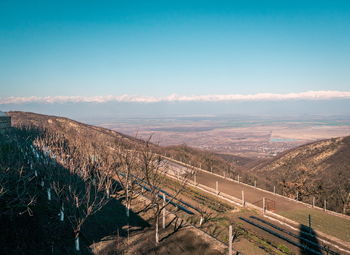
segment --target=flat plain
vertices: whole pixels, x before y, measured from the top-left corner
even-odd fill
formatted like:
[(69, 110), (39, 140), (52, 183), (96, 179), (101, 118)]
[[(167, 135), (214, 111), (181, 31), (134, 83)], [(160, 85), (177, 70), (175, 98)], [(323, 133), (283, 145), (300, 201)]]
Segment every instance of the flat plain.
[(152, 142), (165, 146), (185, 144), (189, 146), (225, 154), (232, 154), (246, 157), (259, 158), (263, 158), (275, 156), (279, 153), (307, 143), (319, 140), (350, 135), (350, 117), (341, 117), (335, 118), (314, 116), (301, 118), (249, 117), (213, 116), (180, 116), (176, 117), (159, 117), (155, 118), (149, 117), (104, 119), (88, 121), (92, 124), (100, 126), (133, 136), (145, 139), (151, 137)]

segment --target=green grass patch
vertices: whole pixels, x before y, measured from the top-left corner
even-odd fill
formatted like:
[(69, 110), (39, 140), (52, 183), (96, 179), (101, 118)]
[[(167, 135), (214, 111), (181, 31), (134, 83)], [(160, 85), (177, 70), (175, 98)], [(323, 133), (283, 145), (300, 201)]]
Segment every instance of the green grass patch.
[(289, 254), (290, 254), (290, 251), (288, 247), (282, 244), (278, 246), (278, 249), (284, 253)]

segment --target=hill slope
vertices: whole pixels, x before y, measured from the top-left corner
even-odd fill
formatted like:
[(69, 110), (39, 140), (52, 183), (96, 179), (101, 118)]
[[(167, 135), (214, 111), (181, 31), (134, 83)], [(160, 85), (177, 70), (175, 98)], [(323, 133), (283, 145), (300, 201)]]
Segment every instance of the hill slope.
[[(79, 144), (84, 144), (84, 146), (94, 147), (95, 144), (112, 147), (117, 143), (121, 144), (126, 148), (134, 148), (144, 143), (144, 141), (121, 133), (104, 128), (85, 124), (66, 118), (61, 117), (44, 115), (40, 114), (15, 111), (8, 114), (12, 117), (12, 125), (16, 127), (21, 126), (33, 126), (41, 129), (45, 129), (51, 133), (64, 134), (65, 137)], [(244, 177), (244, 169), (235, 157), (228, 158), (226, 155), (221, 155), (210, 152), (192, 148), (185, 145), (164, 147), (159, 146), (155, 144), (151, 144), (152, 149), (157, 153), (168, 156), (180, 161), (191, 164), (198, 167), (221, 174), (225, 171), (227, 175), (233, 177), (239, 174)]]
[(267, 163), (261, 164), (256, 166), (250, 170), (259, 176), (268, 177), (271, 186), (276, 185), (277, 189), (289, 197), (295, 197), (298, 191), (299, 200), (307, 202), (311, 201), (314, 195), (316, 198), (316, 204), (323, 206), (325, 198), (327, 201), (327, 207), (336, 211), (345, 213), (349, 209), (350, 195), (350, 136), (335, 138), (320, 141), (301, 146), (297, 148), (284, 153), (271, 161)]
[[(277, 192), (295, 198), (297, 191), (300, 200), (311, 203), (312, 197), (316, 197), (316, 205), (322, 207), (325, 199), (327, 200), (327, 208), (340, 212), (350, 213), (349, 207), (350, 197), (350, 136), (348, 137), (330, 139), (308, 144), (286, 152), (270, 161), (255, 165), (247, 172), (247, 166), (243, 166), (234, 159), (228, 159), (221, 155), (184, 146), (177, 146), (163, 147), (152, 144), (153, 151), (193, 165), (223, 175), (223, 171), (227, 175), (235, 178), (237, 174), (241, 175), (243, 182), (253, 184), (254, 180), (271, 190), (276, 186)], [(144, 141), (114, 131), (77, 122), (66, 118), (23, 112), (9, 112), (14, 126), (33, 126), (46, 129), (50, 132), (63, 134), (70, 140), (90, 148), (97, 144), (112, 147), (117, 143), (129, 148), (135, 148)]]

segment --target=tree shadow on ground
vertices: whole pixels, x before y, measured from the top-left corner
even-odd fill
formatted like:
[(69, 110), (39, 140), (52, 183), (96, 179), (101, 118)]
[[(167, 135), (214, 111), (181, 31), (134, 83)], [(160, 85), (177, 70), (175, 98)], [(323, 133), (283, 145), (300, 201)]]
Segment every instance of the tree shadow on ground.
[[(51, 158), (44, 151), (40, 151), (42, 158), (39, 160), (47, 163), (40, 162), (32, 155), (30, 155), (32, 148), (28, 147), (35, 139), (41, 135), (43, 131), (33, 128), (13, 128), (6, 136), (1, 137), (2, 141), (8, 138), (8, 144), (3, 145), (9, 155), (2, 155), (2, 163), (10, 160), (16, 162), (16, 166), (22, 167), (31, 179), (28, 183), (37, 198), (37, 202), (32, 208), (33, 215), (25, 214), (4, 215), (0, 213), (0, 224), (1, 228), (0, 241), (0, 254), (34, 254), (38, 255), (45, 254), (74, 254), (74, 236), (72, 228), (68, 220), (69, 215), (66, 215), (65, 222), (60, 222), (58, 216), (60, 205), (59, 200), (52, 191), (52, 200), (48, 201), (46, 193), (46, 189), (52, 180), (52, 176), (45, 176), (45, 187), (41, 187), (40, 183), (43, 178), (39, 173), (45, 174), (45, 170), (50, 169), (49, 173), (52, 173), (52, 168), (56, 171), (61, 172), (70, 177), (76, 179), (75, 185), (80, 189), (84, 187), (84, 181), (78, 175), (70, 173), (70, 170)], [(124, 228), (126, 226), (131, 226), (135, 229), (142, 229), (150, 225), (136, 214), (131, 211), (129, 219), (125, 216), (126, 209), (119, 200), (112, 198), (104, 207), (86, 221), (82, 228), (81, 249), (81, 254), (91, 254), (89, 247), (92, 243), (98, 242), (107, 236), (118, 234), (124, 238), (127, 234)], [(13, 142), (11, 136), (18, 135), (26, 140)], [(19, 146), (27, 147), (25, 148), (15, 148)], [(39, 174), (35, 173), (34, 170), (38, 170)], [(7, 165), (2, 164), (1, 169)], [(10, 165), (14, 162), (7, 162)], [(31, 164), (35, 167), (32, 170)], [(3, 203), (0, 198), (0, 205)], [(16, 153), (14, 157), (13, 152)]]
[(106, 204), (103, 208), (94, 215), (89, 218), (85, 223), (82, 230), (85, 234), (83, 235), (87, 238), (92, 242), (97, 242), (101, 240), (105, 237), (112, 235), (118, 235), (121, 237), (127, 237), (128, 233), (125, 227), (129, 226), (131, 229), (129, 233), (135, 231), (142, 230), (147, 227), (151, 227), (149, 223), (145, 221), (131, 210), (129, 218), (126, 215), (126, 208), (119, 200), (113, 199)]

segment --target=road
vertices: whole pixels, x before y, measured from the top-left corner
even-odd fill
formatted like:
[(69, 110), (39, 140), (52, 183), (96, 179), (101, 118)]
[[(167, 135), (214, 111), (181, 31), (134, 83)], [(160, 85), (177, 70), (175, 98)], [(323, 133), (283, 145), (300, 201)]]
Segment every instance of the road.
[[(267, 209), (301, 224), (309, 226), (309, 216), (311, 220), (311, 227), (316, 230), (335, 237), (347, 242), (350, 243), (350, 220), (330, 214), (326, 213), (321, 210), (313, 208), (294, 200), (255, 188), (252, 186), (248, 186), (229, 179), (224, 178), (208, 172), (198, 170), (196, 176), (196, 182), (203, 185), (211, 188), (215, 190), (216, 188), (216, 182), (218, 182), (218, 188), (219, 192), (224, 193), (237, 198), (242, 199), (242, 190), (244, 193), (245, 201), (261, 208), (263, 203), (262, 201), (265, 196), (267, 203)], [(187, 167), (176, 162), (168, 162), (172, 172), (178, 171), (181, 175), (186, 171)]]

